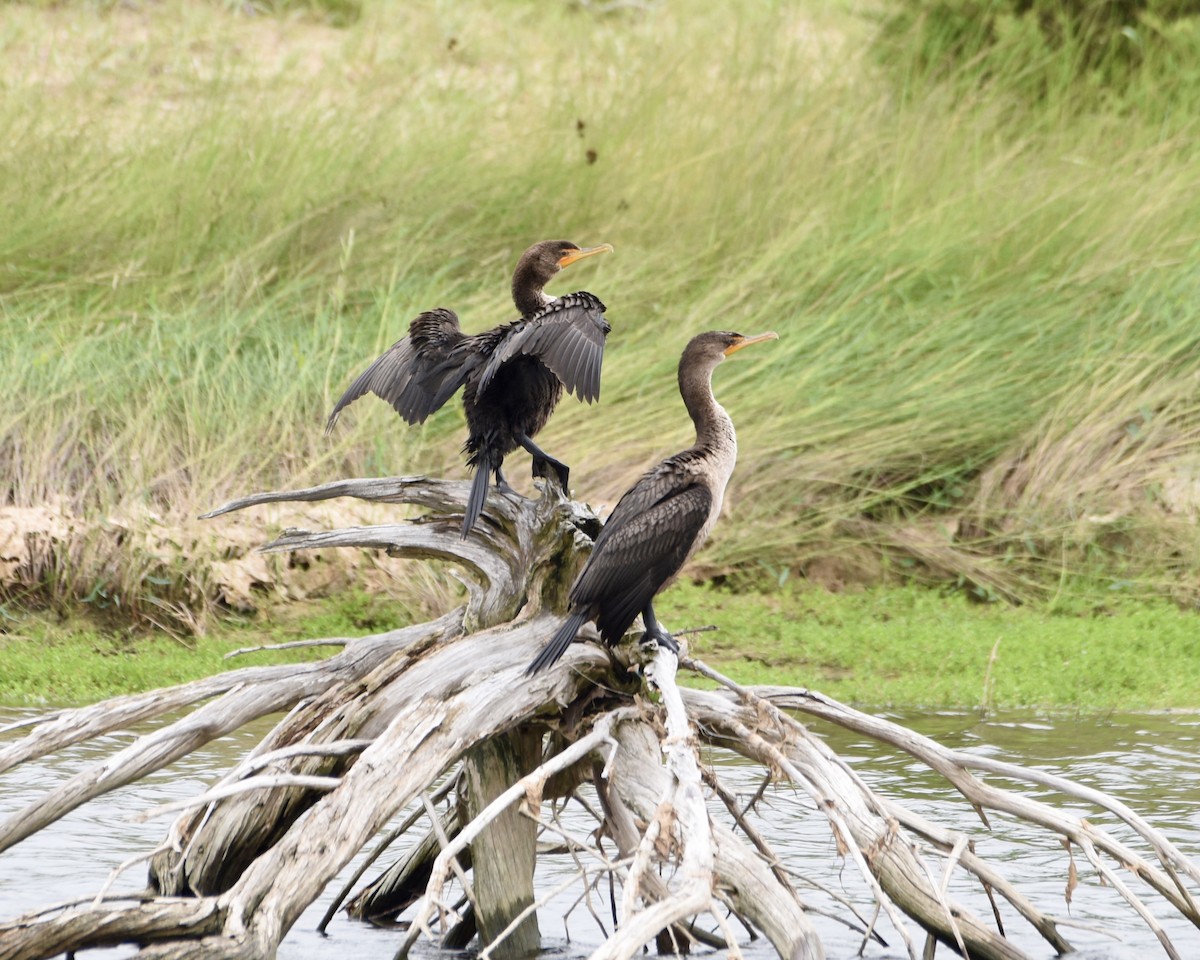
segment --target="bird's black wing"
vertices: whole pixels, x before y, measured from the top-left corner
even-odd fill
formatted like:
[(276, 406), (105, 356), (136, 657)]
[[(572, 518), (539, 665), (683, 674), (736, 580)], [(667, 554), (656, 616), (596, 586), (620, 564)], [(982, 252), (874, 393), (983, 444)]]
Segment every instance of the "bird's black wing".
[(599, 548), (610, 535), (639, 516), (649, 511), (657, 504), (693, 484), (694, 480), (681, 470), (676, 455), (658, 463), (639, 478), (620, 498), (596, 539), (594, 548)]
[(372, 393), (391, 404), (404, 420), (412, 424), (419, 424), (445, 403), (464, 382), (471, 365), (470, 338), (461, 332), (457, 315), (451, 310), (440, 308), (419, 315), (410, 325), (409, 335), (398, 341), (363, 372), (337, 402), (327, 422), (326, 432), (330, 432), (344, 408), (368, 392)]
[(577, 292), (558, 298), (533, 317), (513, 323), (504, 329), (503, 339), (491, 355), (481, 373), (477, 389), (481, 395), (503, 364), (520, 355), (535, 355), (557, 376), (568, 392), (589, 403), (598, 399), (600, 391), (600, 375), (605, 339), (611, 328), (604, 315), (604, 303), (588, 292)]
[(597, 540), (592, 554), (569, 594), (571, 609), (598, 609), (597, 625), (606, 643), (615, 643), (663, 585), (681, 569), (707, 519), (712, 505), (711, 491), (703, 484), (682, 482), (670, 482), (662, 469), (647, 475), (621, 499)]

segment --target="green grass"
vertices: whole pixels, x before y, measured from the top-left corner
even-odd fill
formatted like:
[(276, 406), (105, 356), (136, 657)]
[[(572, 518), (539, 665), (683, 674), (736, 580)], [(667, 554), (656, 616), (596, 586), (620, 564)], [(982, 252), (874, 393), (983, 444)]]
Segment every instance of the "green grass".
[[(1192, 616), (1167, 603), (1113, 598), (1108, 607), (1051, 612), (972, 602), (962, 593), (948, 595), (914, 586), (837, 594), (789, 586), (767, 593), (740, 593), (683, 582), (666, 592), (657, 605), (664, 622), (676, 631), (712, 624), (720, 629), (688, 637), (691, 653), (741, 682), (805, 686), (866, 707), (1001, 709), (1027, 706), (1050, 712), (1094, 713), (1162, 709), (1200, 710), (1200, 647)], [(223, 655), (238, 648), (312, 637), (354, 636), (396, 628), (411, 620), (407, 610), (381, 598), (360, 593), (338, 599), (293, 605), (240, 624), (219, 621), (207, 634), (181, 643), (76, 617), (62, 622), (45, 617), (25, 617), (0, 636), (0, 703), (79, 703), (178, 683), (249, 664), (298, 661), (331, 655), (337, 648), (253, 653), (225, 661)]]
[(241, 648), (315, 638), (350, 637), (382, 632), (406, 625), (411, 620), (402, 606), (360, 593), (274, 612), (271, 617), (237, 623), (225, 619), (206, 635), (173, 641), (142, 631), (123, 629), (80, 614), (64, 620), (43, 616), (30, 616), (4, 622), (5, 630), (0, 633), (0, 703), (81, 703), (178, 684), (247, 665), (298, 662), (334, 655), (337, 646), (248, 653), (226, 661), (226, 654)]
[(1200, 646), (1193, 616), (1163, 601), (1116, 601), (1105, 610), (1086, 614), (1040, 611), (973, 602), (962, 594), (943, 595), (925, 588), (878, 588), (855, 594), (835, 594), (813, 589), (787, 589), (767, 595), (737, 593), (680, 583), (657, 604), (664, 621), (674, 630), (712, 624), (720, 629), (689, 637), (691, 653), (740, 682), (810, 687), (842, 700), (872, 706), (1000, 709), (1022, 707), (1084, 712), (1200, 707)]
[[(647, 463), (691, 441), (672, 373), (683, 343), (700, 329), (778, 330), (779, 342), (741, 355), (717, 373), (717, 391), (739, 426), (741, 453), (727, 512), (697, 570), (772, 582), (797, 574), (857, 583), (912, 577), (969, 584), (981, 596), (1044, 599), (1077, 577), (1135, 583), (1138, 592), (1196, 603), (1200, 345), (1200, 211), (1196, 69), (1133, 85), (1123, 99), (1082, 104), (1060, 90), (1034, 102), (989, 85), (898, 83), (870, 57), (871, 9), (734, 2), (603, 16), (569, 4), (368, 5), (342, 30), (305, 16), (247, 18), (226, 5), (171, 1), (143, 7), (10, 5), (0, 29), (0, 210), (0, 322), (6, 403), (0, 413), (0, 503), (64, 503), (83, 531), (45, 551), (29, 589), (77, 599), (103, 587), (137, 611), (147, 569), (136, 540), (105, 524), (188, 517), (251, 488), (307, 484), (343, 476), (426, 471), (461, 477), (462, 413), (448, 408), (419, 430), (403, 427), (383, 404), (365, 400), (330, 441), (320, 427), (334, 397), (422, 308), (453, 304), (472, 331), (511, 317), (507, 277), (520, 250), (546, 236), (615, 244), (616, 255), (570, 270), (553, 289), (589, 288), (606, 300), (613, 325), (599, 409), (566, 401), (539, 441), (569, 464), (579, 497), (609, 504)], [(200, 579), (170, 601), (203, 602)]]

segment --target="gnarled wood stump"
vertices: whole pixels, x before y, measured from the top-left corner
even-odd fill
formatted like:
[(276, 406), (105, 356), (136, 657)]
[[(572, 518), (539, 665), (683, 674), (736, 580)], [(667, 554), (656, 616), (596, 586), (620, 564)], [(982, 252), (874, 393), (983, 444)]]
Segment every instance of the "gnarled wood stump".
[[(396, 945), (402, 957), (421, 935), (460, 947), (478, 933), (489, 955), (521, 956), (537, 945), (536, 895), (531, 880), (539, 840), (575, 858), (582, 887), (611, 879), (617, 923), (593, 957), (630, 958), (649, 942), (680, 952), (693, 942), (739, 949), (729, 915), (762, 934), (786, 960), (824, 956), (806, 904), (791, 883), (791, 869), (767, 845), (697, 748), (703, 744), (733, 749), (794, 786), (828, 822), (838, 855), (861, 873), (914, 960), (938, 941), (977, 960), (1025, 958), (994, 918), (976, 916), (946, 892), (951, 872), (970, 874), (995, 902), (1005, 900), (1057, 953), (1071, 950), (1058, 922), (973, 851), (972, 842), (875, 793), (794, 715), (809, 713), (890, 744), (942, 773), (980, 813), (996, 809), (1057, 834), (1155, 931), (1168, 957), (1182, 956), (1154, 918), (1147, 895), (1200, 927), (1200, 869), (1120, 801), (1043, 772), (945, 749), (927, 738), (804, 689), (743, 689), (686, 656), (681, 666), (719, 683), (718, 692), (677, 688), (674, 654), (578, 642), (552, 670), (527, 679), (523, 670), (560, 622), (565, 594), (600, 522), (586, 507), (549, 497), (534, 501), (492, 495), (484, 518), (465, 541), (458, 534), (468, 485), (412, 478), (347, 481), (295, 492), (263, 494), (229, 504), (217, 513), (278, 501), (348, 496), (421, 506), (423, 518), (390, 525), (321, 532), (287, 531), (264, 550), (362, 546), (454, 564), (468, 585), (467, 603), (428, 623), (346, 642), (339, 653), (312, 664), (237, 669), (205, 680), (45, 716), (0, 751), (0, 774), (18, 764), (136, 722), (191, 707), (189, 712), (73, 776), (0, 826), (1, 853), (94, 797), (138, 779), (257, 717), (287, 711), (267, 737), (213, 788), (183, 809), (150, 859), (149, 887), (143, 895), (55, 907), (0, 924), (0, 960), (24, 960), (122, 942), (138, 943), (144, 958), (262, 958), (272, 956), (289, 928), (345, 865), (414, 800), (421, 807), (385, 836), (354, 882), (398, 836), (418, 831), (408, 848), (347, 900), (350, 917), (407, 924)], [(1118, 816), (1140, 838), (1137, 850), (1080, 817), (980, 779), (978, 772), (1045, 787)], [(585, 837), (562, 827), (553, 801), (595, 787), (595, 829)], [(847, 904), (845, 921), (871, 938), (873, 922)], [(445, 898), (452, 877), (466, 896), (458, 905)], [(726, 805), (727, 819), (712, 814), (709, 800)]]

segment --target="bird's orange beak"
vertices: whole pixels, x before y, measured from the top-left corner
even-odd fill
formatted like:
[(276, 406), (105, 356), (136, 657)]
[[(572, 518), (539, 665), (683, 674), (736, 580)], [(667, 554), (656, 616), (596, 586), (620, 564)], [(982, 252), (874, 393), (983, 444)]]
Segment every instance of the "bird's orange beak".
[(769, 340), (775, 340), (779, 338), (776, 332), (767, 332), (762, 334), (749, 337), (744, 337), (728, 347), (723, 351), (726, 357), (745, 347), (752, 344)]
[(611, 252), (614, 250), (612, 245), (606, 243), (593, 247), (574, 250), (563, 255), (558, 262), (560, 267), (565, 267), (582, 259), (599, 254)]

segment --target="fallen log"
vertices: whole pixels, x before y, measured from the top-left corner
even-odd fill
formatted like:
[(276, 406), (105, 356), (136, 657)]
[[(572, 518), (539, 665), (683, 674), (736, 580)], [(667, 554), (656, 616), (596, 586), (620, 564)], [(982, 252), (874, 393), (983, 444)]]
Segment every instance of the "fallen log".
[[(151, 863), (145, 893), (53, 907), (0, 924), (0, 960), (29, 960), (119, 943), (135, 943), (144, 958), (270, 958), (301, 913), (362, 849), (377, 847), (339, 898), (350, 917), (398, 925), (396, 949), (404, 956), (420, 937), (459, 947), (478, 932), (484, 957), (525, 955), (539, 943), (538, 911), (549, 897), (531, 883), (536, 856), (568, 855), (576, 870), (560, 889), (575, 885), (604, 934), (595, 958), (627, 960), (649, 943), (675, 953), (697, 943), (740, 952), (738, 926), (761, 934), (786, 960), (818, 960), (825, 954), (806, 904), (788, 878), (803, 865), (787, 864), (751, 824), (700, 748), (725, 747), (763, 766), (769, 778), (794, 784), (797, 799), (827, 822), (835, 854), (859, 874), (911, 957), (931, 956), (935, 943), (982, 960), (1027, 958), (999, 924), (998, 897), (1058, 954), (1072, 949), (1060, 919), (974, 851), (973, 838), (941, 826), (871, 789), (796, 716), (815, 715), (900, 749), (945, 776), (979, 812), (1000, 811), (1069, 844), (1156, 934), (1168, 957), (1181, 957), (1155, 913), (1168, 909), (1200, 928), (1200, 868), (1121, 801), (1048, 773), (958, 751), (808, 690), (740, 687), (701, 663), (666, 652), (577, 642), (554, 668), (528, 679), (523, 670), (561, 622), (565, 594), (600, 524), (588, 508), (549, 495), (535, 501), (495, 494), (468, 538), (459, 537), (467, 484), (398, 478), (352, 481), (237, 500), (214, 513), (281, 501), (351, 496), (421, 508), (428, 514), (401, 523), (330, 531), (286, 531), (266, 550), (365, 547), (448, 563), (467, 586), (466, 603), (427, 623), (365, 638), (339, 640), (332, 656), (309, 664), (235, 669), (207, 680), (50, 715), (1, 732), (0, 772), (63, 748), (167, 713), (184, 713), (67, 780), (0, 825), (0, 851), (49, 828), (64, 814), (268, 713), (287, 713), (255, 748), (201, 797), (146, 814), (177, 813)], [(1010, 785), (1024, 781), (1110, 813), (1130, 825), (1137, 845)], [(948, 892), (951, 874), (966, 874), (989, 895), (994, 916), (978, 916)], [(871, 906), (833, 897), (844, 908), (839, 918), (868, 938), (876, 937)], [(565, 800), (577, 801), (595, 822), (587, 833), (565, 826), (558, 813)], [(676, 666), (721, 684), (716, 692), (678, 688)], [(611, 884), (612, 930), (591, 901), (601, 883)], [(366, 874), (398, 839), (408, 844), (372, 878)]]

